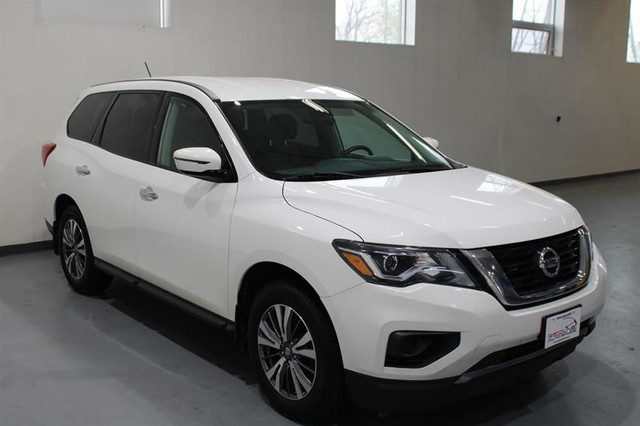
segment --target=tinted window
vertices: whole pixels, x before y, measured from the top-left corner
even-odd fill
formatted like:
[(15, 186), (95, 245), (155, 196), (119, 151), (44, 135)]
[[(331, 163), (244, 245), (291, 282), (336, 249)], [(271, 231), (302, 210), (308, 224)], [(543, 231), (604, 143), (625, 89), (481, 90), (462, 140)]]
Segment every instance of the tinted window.
[(395, 119), (368, 103), (342, 100), (319, 100), (301, 99), (238, 102), (223, 102), (221, 106), (249, 156), (258, 170), (273, 178), (293, 180), (311, 180), (340, 179), (369, 176), (427, 172), (451, 169), (452, 165), (420, 137)]
[(106, 120), (102, 134), (101, 145), (113, 152), (138, 160), (146, 160), (149, 141), (152, 135), (157, 113), (161, 100), (161, 95), (154, 93), (125, 93), (118, 96)]
[(193, 101), (180, 97), (171, 97), (169, 102), (160, 140), (157, 159), (157, 163), (165, 166), (175, 168), (173, 153), (179, 149), (189, 147), (207, 147), (213, 149), (224, 158), (221, 148), (221, 142), (215, 129), (205, 112)]
[[(336, 107), (331, 109), (334, 116), (336, 126), (341, 136), (342, 144), (345, 149), (357, 146), (362, 145), (362, 141), (367, 141), (366, 145), (377, 155), (406, 161), (410, 161), (414, 154), (406, 145), (395, 143), (389, 143), (389, 139), (397, 137), (396, 135), (388, 132), (380, 132), (378, 123), (372, 120), (359, 111)], [(360, 153), (365, 152), (360, 149)]]
[(69, 137), (83, 141), (90, 142), (94, 133), (96, 128), (110, 103), (115, 95), (115, 93), (100, 93), (90, 95), (83, 99), (73, 112), (70, 117), (67, 124), (67, 133)]

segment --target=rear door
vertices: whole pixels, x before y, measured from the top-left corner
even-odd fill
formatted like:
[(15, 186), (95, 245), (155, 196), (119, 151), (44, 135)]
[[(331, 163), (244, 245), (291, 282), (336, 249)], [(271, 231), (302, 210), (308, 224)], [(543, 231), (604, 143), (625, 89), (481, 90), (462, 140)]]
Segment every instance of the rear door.
[(95, 256), (114, 265), (135, 274), (136, 270), (135, 203), (137, 195), (137, 181), (143, 162), (148, 159), (150, 146), (163, 96), (162, 92), (119, 92), (106, 117), (96, 132), (100, 149), (93, 148), (90, 152), (85, 152), (84, 161), (76, 165), (76, 173), (89, 184), (86, 204), (81, 206), (88, 228)]
[[(197, 100), (178, 94), (168, 94), (163, 109), (163, 118), (151, 156), (152, 166), (144, 166), (138, 178), (136, 201), (136, 229), (138, 248), (138, 264), (140, 277), (200, 306), (222, 315), (227, 312), (227, 279), (229, 228), (237, 189), (237, 181), (214, 182), (180, 173), (176, 168), (173, 159), (173, 151), (187, 147), (208, 147), (217, 151), (223, 159), (223, 167), (230, 170), (232, 166), (224, 150), (218, 133), (204, 107)], [(207, 101), (210, 110), (220, 114), (212, 101)]]

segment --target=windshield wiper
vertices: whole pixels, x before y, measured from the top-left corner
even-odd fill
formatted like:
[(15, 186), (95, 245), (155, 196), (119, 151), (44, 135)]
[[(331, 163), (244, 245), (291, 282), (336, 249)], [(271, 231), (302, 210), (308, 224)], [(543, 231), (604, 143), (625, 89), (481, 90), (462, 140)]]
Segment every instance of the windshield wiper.
[(444, 164), (433, 164), (429, 165), (424, 165), (412, 166), (394, 169), (388, 170), (387, 174), (404, 173), (417, 173), (437, 171), (445, 170), (449, 170), (452, 168), (448, 165)]
[(429, 172), (435, 171), (448, 170), (452, 168), (448, 165), (444, 164), (432, 164), (430, 165), (420, 165), (404, 167), (395, 169), (379, 170), (372, 170), (359, 174), (351, 172), (331, 171), (333, 172), (318, 172), (307, 174), (292, 175), (285, 178), (286, 181), (306, 181), (321, 180), (344, 179), (364, 178), (366, 177), (385, 176), (397, 174), (403, 174)]
[(333, 171), (335, 172), (319, 172), (308, 174), (304, 174), (288, 176), (286, 178), (287, 181), (295, 181), (318, 180), (341, 179), (349, 179), (367, 177), (363, 175), (345, 172)]

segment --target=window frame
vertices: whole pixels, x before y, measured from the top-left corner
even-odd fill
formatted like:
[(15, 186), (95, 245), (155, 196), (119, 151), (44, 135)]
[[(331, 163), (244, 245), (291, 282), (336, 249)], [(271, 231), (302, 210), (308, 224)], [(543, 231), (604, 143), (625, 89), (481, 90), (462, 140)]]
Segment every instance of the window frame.
[[(553, 15), (551, 23), (543, 23), (513, 19), (514, 4), (514, 0), (511, 0), (512, 20), (511, 28), (510, 49), (511, 53), (518, 54), (531, 55), (545, 57), (562, 57), (563, 53), (565, 10), (566, 7), (565, 0), (552, 0)], [(513, 35), (513, 30), (524, 30), (544, 32), (548, 34), (547, 45), (544, 53), (530, 52), (513, 50), (513, 44), (514, 40)]]
[[(338, 33), (338, 23), (337, 19), (338, 7), (338, 0), (334, 0), (334, 40), (338, 42), (342, 42), (368, 44), (374, 44), (396, 46), (416, 47), (416, 36), (417, 6), (418, 0), (400, 0), (399, 15), (400, 20), (399, 37), (399, 41), (395, 42), (360, 40), (352, 40), (344, 38), (339, 38)], [(412, 23), (409, 17), (412, 17)]]
[[(517, 51), (512, 50), (512, 53), (518, 53), (534, 55), (549, 56), (554, 56), (555, 37), (555, 33), (556, 29), (554, 24), (547, 24), (537, 23), (526, 21), (512, 20), (512, 29), (518, 29), (545, 32), (549, 34), (545, 51), (544, 53), (537, 53)], [(513, 50), (513, 39), (511, 42)]]

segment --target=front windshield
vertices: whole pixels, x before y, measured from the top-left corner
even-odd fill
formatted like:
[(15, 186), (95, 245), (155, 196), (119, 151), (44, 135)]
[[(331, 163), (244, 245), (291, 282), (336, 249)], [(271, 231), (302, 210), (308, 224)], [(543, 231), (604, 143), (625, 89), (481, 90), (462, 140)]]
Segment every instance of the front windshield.
[(281, 100), (236, 102), (223, 102), (221, 107), (240, 139), (249, 157), (260, 172), (275, 179), (298, 180), (324, 180), (444, 170), (454, 168), (449, 162), (417, 135), (391, 117), (367, 102), (338, 100), (305, 100)]

